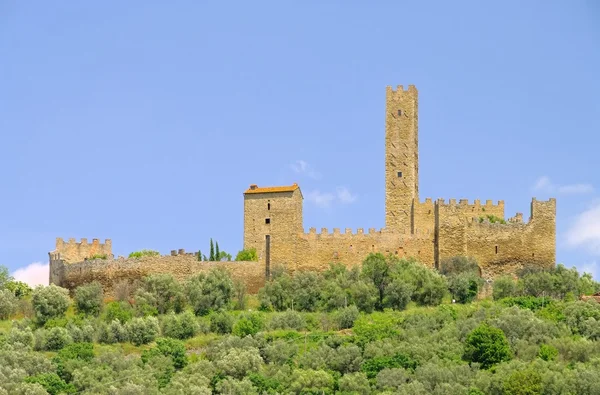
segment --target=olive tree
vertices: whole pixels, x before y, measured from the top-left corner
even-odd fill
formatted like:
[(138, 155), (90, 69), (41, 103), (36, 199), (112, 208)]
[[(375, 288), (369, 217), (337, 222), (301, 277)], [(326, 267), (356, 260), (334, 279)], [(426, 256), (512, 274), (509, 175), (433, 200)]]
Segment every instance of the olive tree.
[(63, 316), (71, 303), (68, 290), (50, 283), (50, 286), (37, 286), (32, 293), (32, 303), (36, 319), (39, 324), (43, 324), (50, 319)]

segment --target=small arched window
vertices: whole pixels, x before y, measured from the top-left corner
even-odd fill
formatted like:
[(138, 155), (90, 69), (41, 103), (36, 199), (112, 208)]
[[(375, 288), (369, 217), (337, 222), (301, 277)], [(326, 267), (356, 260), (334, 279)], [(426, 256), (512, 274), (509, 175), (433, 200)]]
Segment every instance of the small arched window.
[(271, 209), (271, 205), (272, 204), (268, 203), (267, 208), (269, 211)]

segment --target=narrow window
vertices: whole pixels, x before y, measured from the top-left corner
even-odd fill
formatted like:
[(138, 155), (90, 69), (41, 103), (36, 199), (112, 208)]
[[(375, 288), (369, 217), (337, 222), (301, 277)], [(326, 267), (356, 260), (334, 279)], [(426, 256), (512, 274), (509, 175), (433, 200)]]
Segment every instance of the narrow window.
[(270, 210), (271, 206), (270, 202), (269, 204), (268, 202), (267, 209)]
[(535, 257), (535, 255), (536, 254), (532, 253), (532, 257)]
[(398, 110), (397, 112), (398, 116), (401, 116), (402, 114), (402, 110)]
[(495, 246), (495, 253), (498, 254), (498, 246)]
[(266, 218), (265, 220), (265, 224), (270, 224), (270, 218)]
[(401, 171), (397, 172), (398, 179), (399, 178), (403, 177), (402, 176), (402, 172)]

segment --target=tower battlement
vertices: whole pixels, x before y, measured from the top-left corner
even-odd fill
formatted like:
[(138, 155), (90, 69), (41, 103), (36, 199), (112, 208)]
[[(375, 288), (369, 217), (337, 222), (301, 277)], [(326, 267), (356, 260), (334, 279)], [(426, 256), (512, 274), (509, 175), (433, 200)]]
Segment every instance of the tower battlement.
[(104, 243), (101, 243), (99, 239), (94, 238), (90, 244), (87, 238), (82, 238), (79, 242), (74, 238), (69, 238), (66, 243), (63, 238), (58, 237), (56, 240), (56, 246), (53, 252), (55, 258), (58, 257), (66, 263), (71, 263), (80, 262), (97, 255), (105, 256), (111, 259), (113, 258), (112, 249), (112, 243), (111, 239), (105, 239)]

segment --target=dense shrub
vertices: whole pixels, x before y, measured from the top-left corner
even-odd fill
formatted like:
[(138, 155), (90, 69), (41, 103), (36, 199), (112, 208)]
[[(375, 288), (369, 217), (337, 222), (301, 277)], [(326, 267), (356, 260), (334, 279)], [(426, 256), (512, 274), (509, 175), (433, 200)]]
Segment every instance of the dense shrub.
[(171, 274), (154, 274), (144, 278), (139, 287), (135, 293), (135, 303), (137, 311), (143, 315), (150, 315), (163, 314), (172, 311), (179, 312), (183, 310), (185, 303), (183, 288)]
[(352, 328), (355, 322), (359, 315), (359, 310), (354, 304), (345, 308), (339, 310), (337, 314), (337, 319), (338, 325), (340, 329), (345, 329)]
[(153, 341), (159, 333), (159, 325), (158, 320), (154, 317), (137, 317), (129, 321), (125, 326), (129, 340), (136, 346), (149, 343)]
[(50, 283), (50, 286), (39, 286), (35, 288), (32, 294), (32, 303), (37, 322), (42, 325), (51, 318), (62, 317), (71, 303), (68, 290)]
[(17, 311), (18, 303), (18, 299), (12, 292), (7, 289), (0, 289), (0, 320), (4, 320), (9, 318), (11, 316)]
[(213, 311), (229, 307), (233, 294), (233, 282), (229, 274), (226, 269), (217, 267), (212, 269), (207, 273), (201, 273), (191, 278), (186, 285), (186, 293), (190, 304), (196, 315), (206, 315)]
[(133, 311), (129, 304), (122, 302), (116, 301), (106, 304), (104, 311), (104, 320), (109, 323), (115, 320), (119, 320), (121, 323), (125, 323), (130, 320), (133, 316)]
[(244, 249), (238, 252), (235, 258), (235, 261), (258, 261), (258, 256), (257, 252), (255, 248), (251, 248), (249, 249)]
[(467, 337), (465, 343), (465, 348), (464, 359), (470, 362), (476, 362), (480, 364), (482, 368), (487, 369), (498, 363), (505, 361), (510, 360), (512, 356), (510, 346), (503, 331), (500, 329), (492, 327), (486, 324), (482, 324), (471, 332)]
[(182, 340), (190, 338), (196, 335), (199, 331), (199, 325), (194, 314), (189, 311), (184, 311), (183, 313), (179, 314), (170, 313), (162, 318), (162, 332), (164, 336)]
[(77, 287), (74, 296), (75, 307), (77, 312), (90, 315), (97, 316), (99, 315), (103, 307), (103, 290), (102, 286), (99, 282), (95, 281), (94, 282)]
[(158, 338), (156, 341), (156, 345), (153, 349), (143, 351), (141, 357), (142, 361), (146, 363), (153, 357), (157, 355), (163, 355), (171, 358), (175, 369), (181, 369), (187, 365), (188, 361), (187, 361), (185, 345), (182, 341), (170, 338)]
[(139, 251), (131, 252), (128, 257), (131, 258), (139, 258), (149, 256), (160, 256), (160, 252), (153, 250), (144, 249)]
[(235, 336), (244, 337), (248, 335), (255, 335), (264, 328), (264, 319), (260, 313), (247, 313), (242, 315), (238, 320), (233, 327), (232, 332)]
[(219, 312), (212, 313), (210, 317), (210, 330), (215, 333), (220, 334), (227, 334), (231, 333), (233, 328), (234, 320), (230, 315), (223, 311), (217, 311)]

